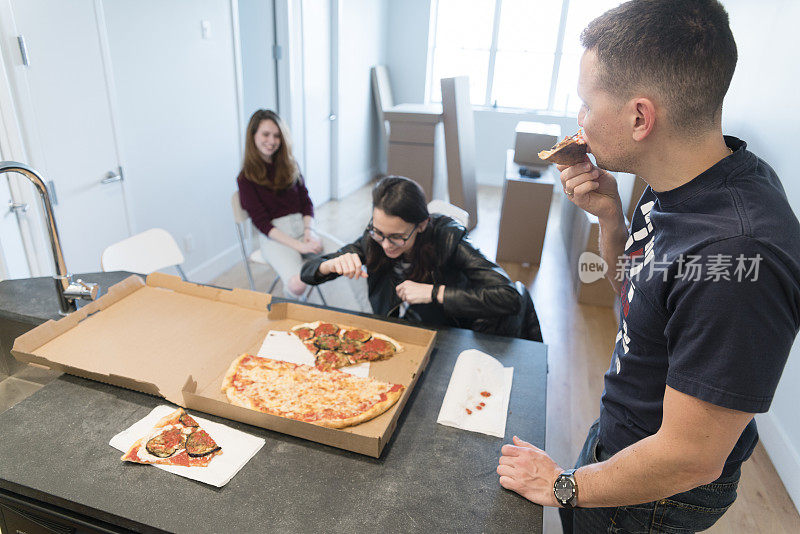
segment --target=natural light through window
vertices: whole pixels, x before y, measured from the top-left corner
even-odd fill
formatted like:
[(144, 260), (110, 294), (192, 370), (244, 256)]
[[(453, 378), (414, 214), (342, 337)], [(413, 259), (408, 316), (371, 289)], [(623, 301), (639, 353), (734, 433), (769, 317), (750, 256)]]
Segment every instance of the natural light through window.
[(473, 105), (540, 110), (565, 115), (575, 115), (581, 104), (575, 88), (582, 49), (579, 40), (580, 31), (596, 16), (622, 2), (618, 0), (432, 0), (432, 44), (428, 85), (428, 94), (431, 102), (441, 102), (440, 78), (465, 75), (470, 77), (470, 94)]

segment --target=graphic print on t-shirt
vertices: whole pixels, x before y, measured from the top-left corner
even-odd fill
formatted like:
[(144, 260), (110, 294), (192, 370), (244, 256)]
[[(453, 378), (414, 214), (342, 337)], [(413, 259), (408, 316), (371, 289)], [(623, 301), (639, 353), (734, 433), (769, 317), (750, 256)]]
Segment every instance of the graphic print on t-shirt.
[[(614, 343), (622, 342), (622, 354), (628, 354), (630, 339), (627, 334), (627, 324), (626, 319), (636, 292), (636, 287), (633, 280), (653, 259), (654, 255), (653, 248), (653, 226), (650, 213), (655, 201), (650, 201), (639, 206), (640, 216), (634, 216), (631, 227), (631, 232), (625, 246), (625, 256), (624, 260), (625, 270), (620, 291), (621, 317), (619, 330)], [(620, 352), (615, 350), (615, 369), (618, 374), (621, 369)]]

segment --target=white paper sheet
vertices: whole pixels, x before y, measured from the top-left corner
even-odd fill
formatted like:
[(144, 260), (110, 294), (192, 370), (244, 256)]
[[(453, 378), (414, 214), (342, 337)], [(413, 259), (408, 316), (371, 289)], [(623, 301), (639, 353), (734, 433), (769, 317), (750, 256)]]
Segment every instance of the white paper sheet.
[[(506, 368), (498, 360), (478, 350), (470, 349), (460, 354), (454, 367), (437, 421), (440, 424), (470, 431), (482, 433), (502, 438), (504, 437), (513, 376), (513, 367)], [(484, 397), (480, 392), (489, 392), (490, 396)], [(480, 406), (481, 401), (485, 406)]]
[[(257, 355), (263, 358), (269, 358), (296, 363), (296, 364), (315, 365), (315, 358), (298, 337), (291, 333), (283, 331), (269, 331)], [(369, 376), (370, 365), (368, 361), (360, 364), (350, 366), (339, 369), (340, 371), (349, 373), (355, 376), (365, 377)]]
[[(147, 464), (163, 470), (211, 485), (221, 487), (228, 483), (265, 444), (265, 440), (191, 414), (197, 422), (214, 440), (222, 449), (222, 454), (215, 456), (207, 467), (193, 467)], [(161, 405), (155, 408), (144, 418), (125, 430), (116, 435), (110, 440), (109, 445), (124, 453), (139, 439), (148, 434), (160, 419), (176, 410), (176, 407)]]

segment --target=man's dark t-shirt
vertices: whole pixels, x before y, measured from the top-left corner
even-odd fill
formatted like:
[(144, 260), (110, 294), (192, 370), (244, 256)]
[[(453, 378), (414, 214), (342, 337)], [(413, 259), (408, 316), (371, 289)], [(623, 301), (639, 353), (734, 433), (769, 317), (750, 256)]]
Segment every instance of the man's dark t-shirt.
[[(788, 202), (781, 184), (772, 168), (749, 151), (742, 140), (726, 136), (726, 143), (734, 152), (686, 184), (669, 191), (657, 193), (647, 187), (636, 209), (622, 264), (624, 275), (620, 298), (620, 324), (611, 365), (606, 374), (600, 420), (600, 444), (612, 454), (658, 431), (661, 424), (665, 386), (719, 406), (750, 413), (767, 412), (800, 323), (800, 225)], [(756, 423), (751, 420), (727, 460), (722, 476), (730, 475), (749, 457), (757, 440)]]

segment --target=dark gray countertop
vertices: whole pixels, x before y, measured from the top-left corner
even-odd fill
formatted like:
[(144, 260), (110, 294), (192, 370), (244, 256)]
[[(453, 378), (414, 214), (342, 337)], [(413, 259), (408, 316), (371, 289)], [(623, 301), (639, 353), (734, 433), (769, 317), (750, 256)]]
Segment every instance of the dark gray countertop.
[[(13, 375), (25, 367), (14, 359), (10, 353), (14, 339), (30, 329), (51, 319), (57, 320), (61, 318), (55, 283), (53, 277), (37, 277), (39, 278), (0, 280), (0, 379), (9, 375)], [(74, 276), (88, 282), (98, 283), (98, 297), (106, 293), (107, 288), (133, 274), (128, 272), (86, 273)]]
[[(0, 282), (0, 321), (9, 320), (34, 324), (39, 324), (47, 320), (60, 318), (56, 287), (53, 277), (39, 277), (37, 278), (4, 280)], [(87, 282), (99, 283), (98, 298), (105, 293), (108, 287), (130, 276), (133, 273), (116, 271), (74, 275), (75, 280), (79, 278)]]
[[(542, 508), (500, 487), (495, 471), (500, 448), (514, 433), (542, 448), (545, 440), (546, 346), (535, 342), (474, 334), (467, 330), (447, 329), (439, 332), (430, 364), (423, 373), (399, 421), (396, 432), (379, 460), (205, 414), (208, 418), (266, 439), (266, 445), (224, 488), (215, 488), (150, 467), (120, 462), (120, 453), (107, 445), (110, 438), (149, 413), (162, 399), (66, 374), (0, 415), (0, 489), (133, 530), (201, 531), (206, 532), (298, 531), (481, 532), (542, 532)], [(485, 351), (515, 369), (505, 440), (437, 425), (436, 419), (456, 357), (468, 347)]]

